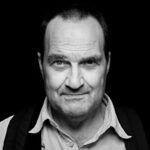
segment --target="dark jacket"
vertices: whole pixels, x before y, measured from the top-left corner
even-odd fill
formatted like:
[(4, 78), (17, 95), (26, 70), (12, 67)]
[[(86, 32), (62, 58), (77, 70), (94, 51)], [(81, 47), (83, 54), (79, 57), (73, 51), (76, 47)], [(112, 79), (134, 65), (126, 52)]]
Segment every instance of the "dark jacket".
[[(6, 136), (4, 143), (4, 149), (2, 150), (41, 150), (41, 133), (30, 135), (32, 134), (28, 134), (28, 131), (34, 126), (36, 122), (41, 108), (36, 106), (31, 106), (33, 107), (23, 109), (23, 110), (13, 117), (9, 124)], [(115, 109), (119, 120), (122, 126), (127, 133), (127, 134), (132, 135), (132, 138), (125, 140), (125, 142), (126, 150), (148, 150), (148, 144), (146, 140), (145, 134), (140, 120), (136, 113), (133, 110), (120, 108), (119, 107)]]

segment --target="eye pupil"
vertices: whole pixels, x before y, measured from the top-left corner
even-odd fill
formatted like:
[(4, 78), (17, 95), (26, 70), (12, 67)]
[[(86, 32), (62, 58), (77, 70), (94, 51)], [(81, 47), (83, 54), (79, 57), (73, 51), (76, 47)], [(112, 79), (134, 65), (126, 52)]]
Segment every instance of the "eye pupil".
[(96, 63), (92, 60), (88, 60), (85, 64), (90, 65), (92, 65)]
[(56, 64), (58, 65), (62, 65), (62, 61), (57, 61)]
[(90, 60), (86, 63), (90, 64), (93, 64), (93, 61)]

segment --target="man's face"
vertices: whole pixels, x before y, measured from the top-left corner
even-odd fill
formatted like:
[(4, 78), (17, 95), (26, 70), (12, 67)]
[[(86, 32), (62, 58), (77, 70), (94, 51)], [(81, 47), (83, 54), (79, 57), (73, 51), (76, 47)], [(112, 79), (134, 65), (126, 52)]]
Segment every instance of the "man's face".
[(57, 17), (49, 23), (47, 27), (46, 33), (45, 48), (46, 46), (44, 57), (44, 59), (41, 70), (42, 69), (45, 82), (46, 92), (49, 101), (52, 107), (56, 110), (68, 116), (77, 117), (86, 115), (93, 111), (98, 107), (101, 102), (103, 95), (105, 87), (105, 81), (107, 69), (107, 65), (103, 49), (104, 45), (104, 37), (103, 32), (101, 27), (95, 19), (91, 17), (89, 17), (83, 20), (74, 22), (70, 20), (64, 20), (60, 17)]

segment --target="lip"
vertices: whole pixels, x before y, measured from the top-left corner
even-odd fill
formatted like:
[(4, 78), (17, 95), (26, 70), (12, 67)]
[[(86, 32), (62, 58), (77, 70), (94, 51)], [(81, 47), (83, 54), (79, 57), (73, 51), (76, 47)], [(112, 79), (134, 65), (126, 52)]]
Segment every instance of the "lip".
[(65, 94), (67, 95), (63, 95), (65, 99), (65, 100), (70, 101), (78, 101), (84, 99), (87, 94)]
[(88, 90), (87, 92), (85, 92), (79, 93), (81, 92), (77, 93), (66, 92), (62, 92), (61, 95), (63, 95), (67, 96), (65, 95), (70, 96), (77, 96), (82, 95), (89, 94)]

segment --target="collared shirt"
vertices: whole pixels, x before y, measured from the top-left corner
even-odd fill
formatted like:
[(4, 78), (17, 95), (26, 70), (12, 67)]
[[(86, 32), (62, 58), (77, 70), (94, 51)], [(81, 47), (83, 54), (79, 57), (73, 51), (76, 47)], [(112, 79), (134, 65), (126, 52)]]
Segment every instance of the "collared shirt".
[[(61, 130), (59, 126), (54, 120), (52, 116), (51, 111), (47, 109), (47, 99), (45, 99), (43, 106), (36, 124), (32, 130), (28, 132), (32, 134), (33, 134), (37, 133), (42, 130), (42, 150), (55, 150), (53, 149), (62, 150), (79, 150), (77, 149), (84, 150), (99, 150), (97, 149), (106, 150), (113, 150), (111, 149), (119, 150), (123, 150), (127, 149), (125, 147), (124, 140), (129, 138), (132, 136), (127, 135), (123, 128), (121, 126), (116, 115), (114, 107), (112, 102), (106, 93), (103, 99), (103, 103), (105, 103), (106, 107), (104, 121), (103, 125), (102, 125), (94, 136), (79, 147), (75, 141), (68, 135), (63, 131)], [(51, 127), (42, 124), (46, 121), (44, 120), (49, 120)], [(112, 132), (111, 128), (113, 128), (115, 132)]]
[[(34, 127), (29, 132), (29, 134), (35, 134), (41, 131), (41, 140), (42, 138), (41, 145), (42, 143), (41, 148), (43, 150), (92, 150), (99, 150), (97, 149), (106, 150), (113, 150), (111, 149), (119, 150), (123, 150), (127, 149), (125, 147), (124, 140), (125, 140), (132, 137), (128, 135), (127, 135), (123, 128), (121, 126), (116, 115), (116, 113), (112, 102), (110, 98), (105, 93), (105, 95), (102, 102), (106, 105), (105, 110), (106, 108), (105, 113), (103, 125), (102, 125), (93, 137), (84, 143), (79, 147), (75, 141), (68, 135), (63, 131), (61, 130), (59, 126), (54, 120), (51, 113), (50, 109), (48, 109), (48, 102), (47, 98), (45, 99), (40, 113), (37, 121)], [(1, 135), (0, 138), (0, 150), (2, 150), (3, 143), (9, 122), (13, 116), (12, 116), (0, 123), (0, 135), (3, 134), (3, 138)], [(48, 120), (50, 124), (45, 124), (46, 120)], [(2, 132), (1, 130), (2, 128), (3, 130)]]

